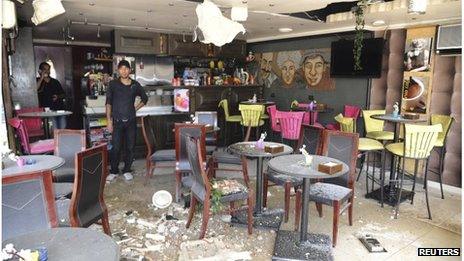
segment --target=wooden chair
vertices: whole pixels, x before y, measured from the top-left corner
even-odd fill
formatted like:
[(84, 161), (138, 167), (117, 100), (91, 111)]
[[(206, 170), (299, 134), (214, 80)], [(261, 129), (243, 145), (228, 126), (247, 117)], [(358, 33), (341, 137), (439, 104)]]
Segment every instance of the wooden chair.
[[(349, 225), (352, 226), (353, 205), (354, 195), (354, 183), (355, 177), (359, 135), (356, 133), (348, 133), (336, 131), (325, 130), (323, 134), (323, 144), (322, 155), (337, 159), (343, 162), (349, 166), (349, 172), (343, 176), (325, 180), (325, 182), (318, 182), (311, 185), (310, 194), (310, 201), (315, 201), (320, 217), (322, 217), (322, 205), (333, 206), (333, 236), (332, 241), (334, 248), (337, 242), (339, 221), (339, 217), (344, 211), (348, 210), (348, 217)], [(301, 197), (302, 193), (299, 189), (296, 194), (297, 201), (300, 205), (295, 208), (295, 231), (300, 222), (301, 208)]]
[(23, 120), (18, 118), (12, 118), (8, 120), (9, 124), (16, 129), (16, 133), (19, 139), (25, 154), (45, 154), (53, 152), (54, 148), (54, 140), (52, 139), (41, 140), (31, 143), (30, 144), (29, 139), (28, 130)]
[[(188, 176), (191, 172), (191, 168), (190, 163), (188, 158), (187, 143), (187, 135), (198, 138), (201, 145), (201, 153), (202, 159), (206, 159), (206, 134), (205, 125), (199, 124), (175, 123), (175, 149), (176, 163), (175, 167), (176, 189), (176, 202), (179, 202), (181, 197), (181, 192), (182, 186), (191, 187), (192, 181), (191, 177)], [(184, 176), (185, 173), (187, 176)]]
[(54, 202), (54, 193), (52, 183), (52, 176), (51, 171), (47, 170), (48, 171), (31, 172), (15, 175), (2, 177), (2, 240), (36, 231), (44, 230), (52, 228), (58, 225), (57, 215)]
[(107, 207), (104, 200), (103, 194), (106, 181), (106, 177), (108, 174), (108, 154), (106, 144), (105, 144), (80, 152), (76, 154), (75, 163), (76, 173), (74, 183), (74, 188), (71, 200), (59, 200), (56, 202), (61, 226), (84, 227), (88, 227), (100, 220), (104, 231), (107, 235), (111, 236)]
[[(186, 227), (189, 228), (194, 215), (197, 204), (199, 201), (203, 206), (202, 224), (200, 230), (200, 239), (204, 238), (206, 231), (210, 215), (212, 188), (207, 174), (208, 170), (205, 171), (203, 163), (204, 159), (201, 152), (203, 149), (200, 139), (189, 136), (186, 139), (186, 145), (188, 153), (188, 156), (192, 171), (192, 177), (191, 198), (188, 219)], [(253, 218), (252, 214), (253, 204), (253, 197), (250, 189), (245, 186), (241, 185), (240, 190), (234, 193), (228, 194), (222, 193), (220, 202), (225, 203), (229, 203), (230, 208), (228, 213), (233, 213), (237, 211), (242, 208), (234, 209), (234, 202), (245, 200), (247, 201), (248, 223), (248, 233), (252, 235), (252, 230)]]
[(86, 150), (86, 135), (85, 130), (58, 129), (57, 129), (54, 129), (54, 155), (65, 159), (64, 165), (54, 171), (53, 172), (54, 182), (73, 182), (75, 174), (75, 154), (82, 151)]
[[(198, 124), (202, 124), (210, 126), (213, 128), (217, 128), (218, 126), (218, 119), (217, 112), (215, 111), (196, 111), (195, 114), (196, 123)], [(207, 133), (205, 139), (206, 143), (206, 151), (208, 155), (210, 155), (215, 151), (217, 150), (218, 132), (214, 131), (213, 132)]]
[(156, 141), (151, 124), (147, 117), (141, 117), (142, 133), (147, 150), (146, 159), (146, 167), (145, 184), (147, 184), (150, 178), (151, 178), (156, 167), (163, 168), (173, 168), (175, 164), (164, 166), (157, 166), (157, 163), (166, 162), (174, 162), (176, 159), (176, 154), (174, 149), (170, 149), (156, 150), (155, 147), (155, 141)]
[[(279, 174), (269, 170), (264, 172), (263, 179), (263, 206), (266, 207), (267, 205), (267, 196), (269, 187), (278, 185), (284, 187), (284, 212), (285, 222), (288, 222), (290, 205), (290, 194), (292, 186), (296, 192), (298, 188), (301, 187), (303, 180), (300, 178), (293, 177), (288, 175)], [(298, 143), (298, 148), (304, 144), (308, 153), (313, 154), (320, 155), (322, 147), (322, 137), (323, 129), (312, 125), (302, 125), (300, 133), (300, 137)], [(295, 202), (296, 207), (302, 204), (298, 202)]]

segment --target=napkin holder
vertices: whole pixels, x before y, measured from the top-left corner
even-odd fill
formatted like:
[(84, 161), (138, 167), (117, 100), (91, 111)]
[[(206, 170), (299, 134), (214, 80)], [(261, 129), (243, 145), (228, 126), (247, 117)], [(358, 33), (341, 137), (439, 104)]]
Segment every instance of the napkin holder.
[(407, 119), (416, 120), (420, 118), (420, 115), (416, 113), (405, 113), (404, 115), (403, 113), (403, 118)]
[(265, 152), (273, 154), (283, 152), (284, 150), (284, 146), (280, 145), (266, 145), (264, 148)]
[(338, 163), (331, 162), (328, 162), (324, 163), (320, 163), (318, 166), (318, 171), (321, 172), (331, 175), (333, 174), (341, 171), (343, 167), (342, 164)]

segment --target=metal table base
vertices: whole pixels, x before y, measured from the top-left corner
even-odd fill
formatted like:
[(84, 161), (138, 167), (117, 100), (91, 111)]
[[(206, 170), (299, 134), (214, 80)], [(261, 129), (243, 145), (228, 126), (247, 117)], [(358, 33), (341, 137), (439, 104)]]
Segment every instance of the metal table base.
[[(392, 190), (390, 190), (390, 186), (389, 185), (385, 185), (384, 190), (384, 203), (391, 206), (396, 206), (397, 202), (398, 190), (399, 189), (395, 187), (392, 192)], [(379, 188), (365, 195), (366, 198), (370, 198), (378, 200), (380, 203), (381, 199), (381, 192), (380, 188)], [(410, 200), (414, 192), (406, 190), (403, 189), (401, 193), (401, 198), (400, 203), (401, 203), (407, 200)]]
[[(262, 228), (274, 230), (278, 230), (283, 220), (284, 209), (273, 209), (271, 210), (264, 210), (259, 214), (254, 213), (253, 218), (253, 228)], [(247, 211), (239, 211), (233, 215), (231, 222), (233, 224), (244, 225), (246, 226), (248, 224), (247, 219)]]
[(332, 242), (330, 236), (322, 234), (307, 233), (307, 241), (303, 242), (300, 242), (300, 232), (286, 231), (282, 230), (277, 232), (273, 256), (271, 260), (333, 260), (332, 249)]

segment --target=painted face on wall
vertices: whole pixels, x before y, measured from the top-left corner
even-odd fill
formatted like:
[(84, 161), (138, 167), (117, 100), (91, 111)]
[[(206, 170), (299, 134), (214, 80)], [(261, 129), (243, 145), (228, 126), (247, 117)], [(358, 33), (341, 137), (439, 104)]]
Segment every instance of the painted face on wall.
[(284, 83), (288, 85), (292, 84), (295, 76), (296, 71), (296, 67), (294, 62), (290, 60), (288, 60), (284, 62), (281, 67), (282, 79)]
[(268, 78), (270, 76), (271, 70), (272, 61), (273, 57), (272, 53), (263, 53), (262, 56), (260, 63), (260, 73), (261, 77), (263, 80)]
[(312, 55), (305, 58), (303, 66), (304, 74), (305, 78), (309, 86), (315, 86), (319, 84), (323, 77), (323, 75), (326, 69), (326, 64), (322, 56), (317, 54), (313, 55)]

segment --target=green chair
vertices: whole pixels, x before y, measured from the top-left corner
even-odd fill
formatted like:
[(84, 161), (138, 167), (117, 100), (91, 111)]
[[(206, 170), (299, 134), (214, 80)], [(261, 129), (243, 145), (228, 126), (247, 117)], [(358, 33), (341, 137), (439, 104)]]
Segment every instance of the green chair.
[(431, 124), (433, 125), (437, 124), (441, 124), (443, 131), (438, 134), (437, 140), (435, 143), (434, 148), (437, 148), (439, 152), (439, 167), (438, 171), (432, 170), (433, 169), (426, 170), (437, 175), (438, 175), (440, 184), (441, 194), (442, 199), (444, 199), (444, 196), (442, 182), (442, 177), (444, 166), (444, 159), (446, 152), (446, 139), (449, 133), (450, 128), (453, 122), (454, 118), (448, 115), (444, 115), (432, 114), (431, 117)]
[[(375, 175), (375, 167), (376, 159), (376, 155), (380, 155), (381, 166), (383, 166), (383, 155), (384, 147), (382, 143), (374, 139), (368, 138), (359, 138), (358, 150), (365, 159), (362, 164), (358, 174), (357, 181), (358, 181), (365, 163), (366, 165), (366, 193), (368, 193), (369, 178), (372, 182), (371, 190), (373, 190), (374, 182), (378, 183), (380, 185), (381, 181), (380, 180), (376, 182)], [(338, 114), (334, 119), (338, 122), (340, 126), (340, 130), (343, 132), (348, 132), (352, 133), (356, 132), (356, 126), (354, 118), (345, 117), (341, 114)], [(369, 163), (373, 163), (372, 166), (372, 175), (369, 174)], [(374, 160), (370, 161), (370, 154), (374, 153), (372, 159)], [(382, 176), (380, 173), (380, 179)]]
[(363, 110), (362, 113), (364, 121), (365, 126), (366, 138), (371, 138), (376, 140), (385, 141), (392, 141), (394, 138), (394, 133), (390, 131), (385, 131), (383, 130), (384, 126), (384, 121), (371, 118), (372, 115), (380, 114), (384, 114), (387, 112), (384, 110)]
[(224, 99), (219, 102), (218, 107), (223, 109), (225, 119), (224, 142), (224, 146), (227, 146), (228, 144), (227, 142), (230, 125), (231, 124), (237, 124), (241, 122), (242, 121), (242, 117), (239, 115), (230, 115), (229, 113), (229, 109), (228, 100), (226, 99)]
[[(394, 182), (399, 183), (395, 215), (396, 219), (399, 211), (399, 205), (401, 201), (401, 196), (404, 178), (406, 172), (405, 169), (405, 159), (409, 159), (414, 161), (414, 169), (411, 199), (411, 204), (413, 204), (415, 184), (418, 170), (418, 165), (419, 161), (425, 161), (426, 165), (425, 169), (428, 170), (428, 163), (431, 152), (437, 141), (439, 133), (442, 132), (442, 124), (428, 125), (423, 125), (405, 124), (404, 127), (405, 131), (404, 142), (396, 143), (392, 143), (385, 146), (386, 150), (392, 153), (393, 156), (402, 159), (402, 162), (397, 161), (401, 166), (401, 169), (399, 165), (397, 175), (400, 175), (399, 179), (394, 180)], [(428, 215), (428, 219), (432, 219), (428, 198), (427, 175), (427, 170), (424, 177), (424, 185)], [(383, 185), (381, 191), (383, 194)], [(385, 175), (384, 171), (381, 175)]]
[(244, 127), (247, 127), (256, 128), (256, 138), (260, 137), (259, 136), (259, 127), (263, 125), (264, 125), (264, 121), (262, 120), (262, 116), (264, 113), (264, 108), (266, 108), (262, 105), (258, 105), (240, 104), (239, 106), (239, 110), (241, 114), (242, 121), (240, 122), (243, 128), (242, 129), (244, 133)]

